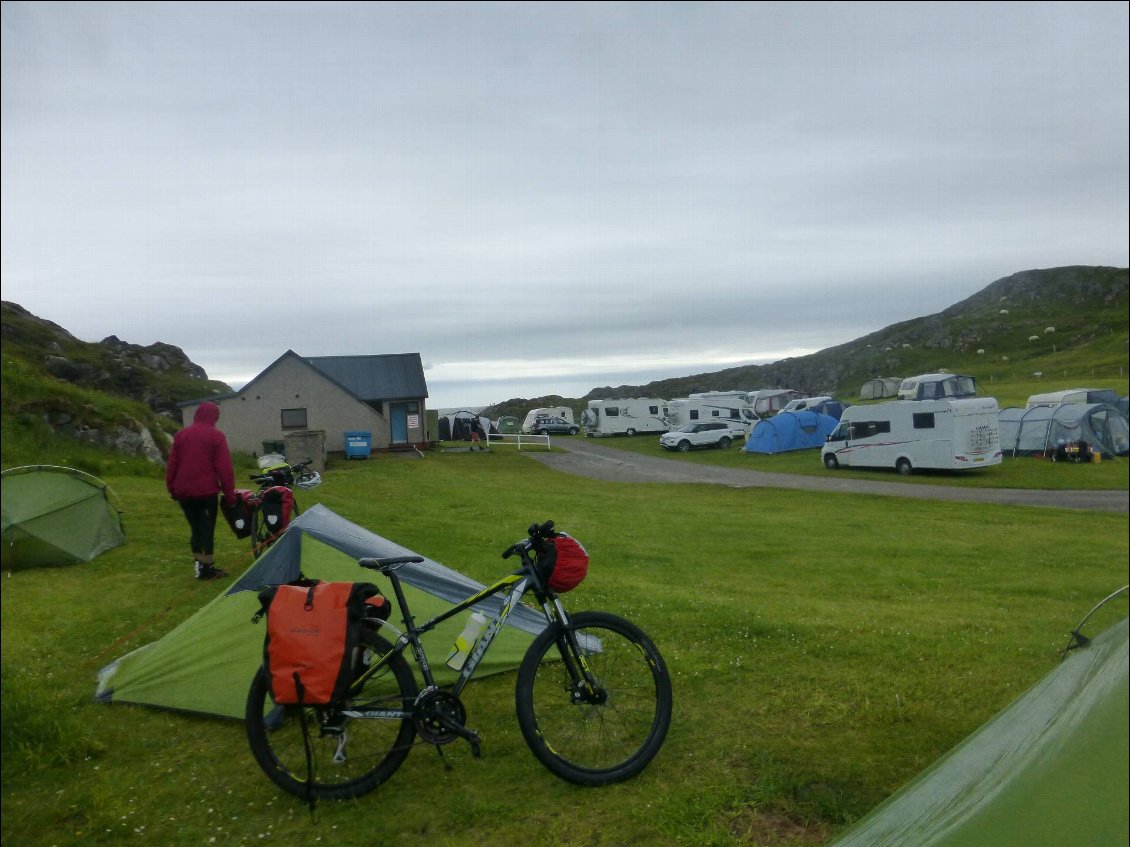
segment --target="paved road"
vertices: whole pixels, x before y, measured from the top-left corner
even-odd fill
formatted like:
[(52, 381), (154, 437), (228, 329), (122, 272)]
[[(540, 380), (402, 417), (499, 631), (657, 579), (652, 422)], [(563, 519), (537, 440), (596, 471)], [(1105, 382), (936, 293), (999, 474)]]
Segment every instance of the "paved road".
[(1008, 489), (981, 489), (853, 479), (850, 471), (828, 472), (827, 476), (804, 476), (711, 466), (673, 458), (653, 457), (613, 448), (587, 438), (559, 438), (552, 444), (569, 452), (529, 452), (529, 456), (557, 470), (590, 478), (610, 481), (718, 484), (739, 488), (762, 487), (867, 494), (940, 500), (977, 502), (1122, 513), (1130, 513), (1130, 491), (1055, 491)]

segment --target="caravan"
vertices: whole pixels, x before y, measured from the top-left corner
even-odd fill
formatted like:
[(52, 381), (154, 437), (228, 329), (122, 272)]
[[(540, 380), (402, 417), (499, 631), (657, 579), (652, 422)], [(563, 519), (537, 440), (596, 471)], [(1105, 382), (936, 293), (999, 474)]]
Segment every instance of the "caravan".
[(572, 434), (579, 431), (579, 427), (575, 427), (573, 410), (567, 406), (559, 406), (557, 407), (544, 407), (531, 409), (525, 417), (520, 429), (521, 433), (528, 434), (540, 431), (539, 423), (557, 419), (563, 420), (567, 426), (572, 427)]
[(899, 387), (897, 396), (899, 400), (925, 400), (949, 398), (968, 398), (976, 396), (976, 379), (971, 376), (940, 372), (910, 377), (904, 380)]
[(794, 400), (806, 398), (808, 395), (802, 392), (790, 389), (762, 389), (749, 393), (749, 399), (756, 417), (768, 417), (778, 413)]
[(671, 400), (668, 404), (668, 426), (672, 431), (687, 424), (711, 421), (721, 421), (740, 426), (744, 431), (757, 420), (749, 392), (729, 391), (711, 391), (713, 392), (692, 393), (686, 398)]
[(661, 433), (667, 431), (668, 404), (666, 400), (655, 398), (636, 398), (632, 399), (609, 399), (589, 401), (588, 405), (580, 418), (587, 437), (619, 435), (633, 436), (642, 433)]
[(822, 450), (822, 461), (832, 471), (840, 466), (894, 468), (901, 474), (907, 475), (920, 468), (957, 470), (981, 468), (1000, 464), (1002, 457), (998, 425), (998, 406), (995, 398), (970, 398), (953, 400), (903, 400), (847, 408)]

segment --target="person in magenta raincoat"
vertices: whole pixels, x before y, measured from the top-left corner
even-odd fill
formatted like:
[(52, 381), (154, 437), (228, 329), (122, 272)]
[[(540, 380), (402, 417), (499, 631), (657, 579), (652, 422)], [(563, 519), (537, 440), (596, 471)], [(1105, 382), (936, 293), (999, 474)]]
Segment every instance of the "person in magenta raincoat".
[(166, 487), (171, 497), (179, 503), (190, 528), (190, 545), (194, 558), (194, 577), (199, 580), (209, 580), (227, 576), (226, 572), (214, 565), (214, 535), (221, 494), (225, 504), (233, 504), (236, 498), (234, 472), (226, 435), (215, 426), (220, 414), (219, 405), (204, 401), (196, 410), (193, 423), (175, 434), (166, 469)]

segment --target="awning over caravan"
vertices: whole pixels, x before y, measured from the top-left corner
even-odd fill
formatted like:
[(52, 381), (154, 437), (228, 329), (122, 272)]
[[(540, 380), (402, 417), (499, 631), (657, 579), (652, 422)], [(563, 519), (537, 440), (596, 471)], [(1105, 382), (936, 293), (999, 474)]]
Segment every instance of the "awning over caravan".
[(996, 847), (1031, 847), (1035, 845), (1111, 845), (1128, 843), (1128, 816), (1128, 620), (1123, 620), (1082, 648), (1072, 653), (1040, 682), (938, 762), (856, 824), (830, 847), (968, 847), (975, 844)]
[(100, 480), (81, 471), (65, 467), (36, 465), (9, 469), (3, 472), (0, 510), (2, 529), (2, 566), (10, 569), (90, 561), (101, 553), (125, 543), (126, 539), (119, 510), (112, 501), (109, 487)]
[[(120, 658), (100, 672), (95, 699), (105, 702), (127, 702), (242, 719), (249, 684), (261, 662), (265, 627), (249, 623), (259, 606), (257, 592), (265, 586), (293, 581), (300, 574), (325, 581), (374, 582), (391, 598), (391, 587), (382, 575), (358, 567), (358, 558), (415, 555), (411, 551), (352, 523), (318, 504), (297, 518), (279, 540), (228, 589), (164, 637)], [(480, 583), (427, 558), (422, 563), (404, 565), (399, 571), (412, 613), (419, 622), (440, 613), (483, 587)], [(533, 608), (517, 606), (476, 672), (477, 676), (516, 668), (534, 635), (544, 629), (544, 619)], [(457, 677), (443, 662), (466, 620), (457, 615), (422, 638), (438, 683), (447, 685)], [(490, 613), (497, 609), (499, 600), (490, 600), (476, 607)], [(389, 623), (400, 626), (395, 609)]]
[(1106, 457), (1127, 455), (1130, 450), (1130, 429), (1125, 416), (1116, 408), (1107, 404), (1066, 403), (1056, 406), (1035, 406), (1025, 409), (1011, 407), (1001, 410), (998, 417), (1001, 448), (1005, 455), (1041, 455), (1053, 450), (1059, 442), (1074, 443), (1085, 441)]

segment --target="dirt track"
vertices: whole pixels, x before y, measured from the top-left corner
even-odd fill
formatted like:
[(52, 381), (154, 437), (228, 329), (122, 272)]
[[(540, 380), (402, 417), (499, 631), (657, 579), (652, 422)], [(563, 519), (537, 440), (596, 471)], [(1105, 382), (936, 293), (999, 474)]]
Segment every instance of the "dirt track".
[(738, 488), (759, 487), (865, 494), (939, 500), (975, 502), (1122, 513), (1130, 513), (1130, 491), (1052, 491), (1009, 489), (973, 489), (901, 482), (886, 482), (852, 479), (850, 471), (829, 472), (827, 477), (783, 474), (710, 466), (688, 461), (647, 456), (606, 446), (586, 438), (559, 438), (552, 444), (569, 452), (528, 453), (531, 457), (554, 469), (585, 477), (609, 481), (717, 484)]

